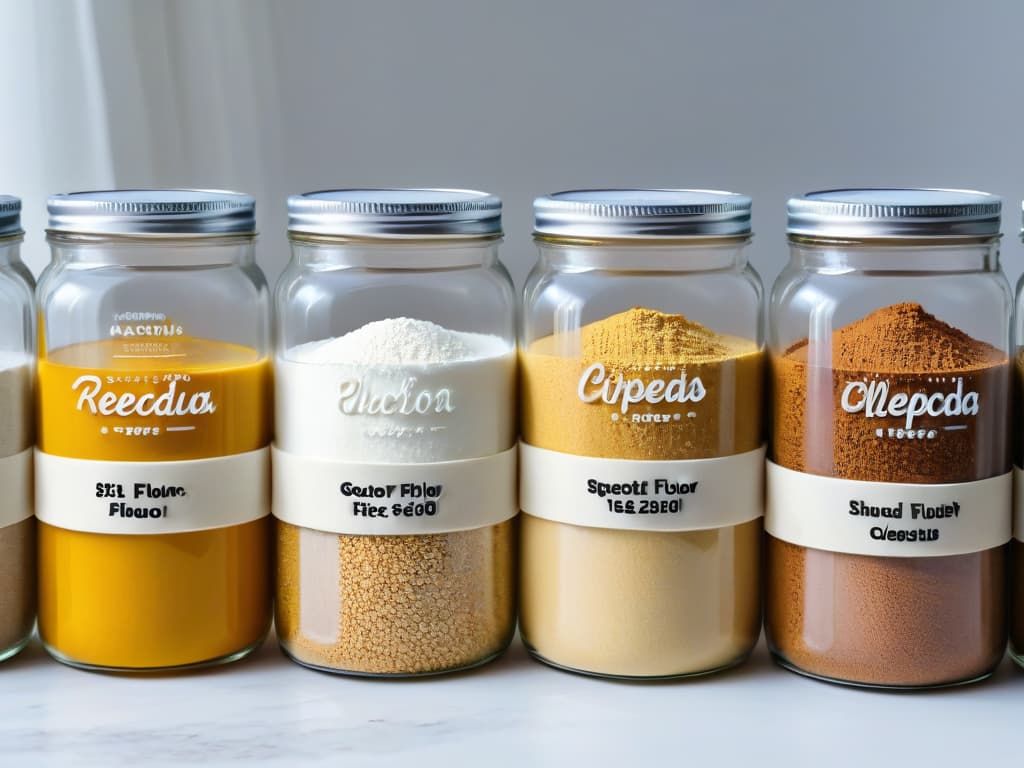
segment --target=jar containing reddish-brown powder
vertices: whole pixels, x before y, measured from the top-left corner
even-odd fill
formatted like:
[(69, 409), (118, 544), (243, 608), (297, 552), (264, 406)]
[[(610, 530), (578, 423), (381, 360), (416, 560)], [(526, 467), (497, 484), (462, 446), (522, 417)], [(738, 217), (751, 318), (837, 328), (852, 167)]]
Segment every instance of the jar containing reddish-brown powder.
[(1015, 321), (1016, 325), (1013, 376), (1014, 380), (1016, 431), (1017, 438), (1015, 447), (1014, 476), (1015, 481), (1013, 536), (1011, 547), (1011, 573), (1010, 584), (1011, 598), (1010, 637), (1010, 653), (1019, 666), (1024, 667), (1024, 438), (1024, 432), (1021, 428), (1024, 423), (1024, 275), (1017, 284)]
[(1011, 524), (1011, 455), (1009, 442), (1011, 293), (997, 261), (1001, 200), (981, 192), (919, 189), (859, 189), (812, 193), (789, 201), (790, 264), (774, 286), (770, 320), (772, 438), (768, 463), (766, 627), (771, 652), (783, 666), (812, 677), (864, 686), (906, 688), (954, 685), (988, 677), (1003, 656), (1006, 642), (1005, 579)]

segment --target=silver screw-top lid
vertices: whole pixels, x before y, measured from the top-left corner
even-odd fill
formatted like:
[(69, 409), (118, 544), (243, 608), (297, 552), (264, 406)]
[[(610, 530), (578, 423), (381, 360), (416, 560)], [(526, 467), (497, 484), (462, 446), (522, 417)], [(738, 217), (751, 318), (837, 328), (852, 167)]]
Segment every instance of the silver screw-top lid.
[(494, 195), (473, 190), (414, 188), (396, 189), (348, 189), (320, 191), (290, 196), (288, 200), (289, 230), (294, 233), (346, 237), (398, 237), (492, 235), (501, 233), (501, 200)]
[(751, 199), (747, 196), (724, 191), (680, 189), (607, 189), (566, 191), (539, 197), (534, 202), (535, 234), (548, 236), (578, 238), (725, 237), (745, 236), (751, 233)]
[(845, 189), (814, 192), (789, 200), (787, 206), (788, 221), (787, 232), (792, 235), (844, 239), (963, 237), (995, 236), (1000, 232), (1001, 198), (988, 193), (968, 190), (913, 188), (890, 189)]
[(64, 233), (134, 236), (170, 235), (175, 236), (202, 236), (255, 233), (255, 201), (251, 196), (237, 192), (196, 189), (133, 189), (128, 190), (94, 191), (54, 195), (48, 199), (49, 231)]
[(4, 238), (22, 234), (20, 219), (20, 215), (22, 204), (20, 198), (4, 195), (0, 195), (0, 238)]

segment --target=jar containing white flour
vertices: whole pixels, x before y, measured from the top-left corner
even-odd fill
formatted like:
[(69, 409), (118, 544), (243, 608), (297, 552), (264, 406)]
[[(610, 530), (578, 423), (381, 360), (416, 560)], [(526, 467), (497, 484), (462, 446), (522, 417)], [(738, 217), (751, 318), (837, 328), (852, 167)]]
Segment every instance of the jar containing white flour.
[(289, 198), (289, 234), (294, 255), (277, 288), (276, 422), (273, 507), (277, 522), (277, 632), (284, 651), (302, 665), (349, 674), (402, 676), (433, 674), (475, 666), (495, 658), (507, 647), (514, 630), (514, 563), (516, 498), (514, 293), (511, 281), (499, 259), (501, 200), (475, 191), (428, 189), (352, 190), (307, 193)]

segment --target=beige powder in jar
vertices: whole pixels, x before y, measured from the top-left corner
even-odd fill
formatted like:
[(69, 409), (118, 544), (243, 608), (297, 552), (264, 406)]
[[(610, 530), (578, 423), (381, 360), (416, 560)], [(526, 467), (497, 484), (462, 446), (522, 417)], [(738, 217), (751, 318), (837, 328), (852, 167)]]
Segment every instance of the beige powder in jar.
[[(520, 628), (528, 648), (547, 662), (574, 670), (622, 677), (652, 677), (700, 674), (737, 663), (751, 651), (760, 633), (760, 585), (761, 519), (715, 529), (676, 532), (630, 531), (572, 525), (521, 515)], [(682, 316), (635, 308), (583, 327), (576, 333), (539, 338), (521, 355), (522, 431), (524, 442), (540, 448), (593, 457), (654, 460), (711, 458), (752, 451), (762, 444), (763, 353), (753, 341), (718, 334)], [(685, 370), (689, 378), (700, 377), (707, 391), (698, 418), (655, 424), (610, 419), (611, 406), (580, 401), (576, 384), (590, 363), (601, 361), (612, 375), (644, 380)], [(636, 405), (642, 413), (670, 413), (671, 403)]]
[[(277, 631), (284, 650), (297, 661), (318, 668), (367, 675), (419, 675), (464, 668), (491, 660), (508, 646), (515, 628), (515, 519), (469, 530), (423, 535), (351, 535), (317, 530), (277, 520)], [(295, 347), (277, 361), (278, 449), (296, 454), (356, 462), (403, 463), (447, 461), (493, 455), (511, 447), (513, 438), (515, 352), (498, 337), (451, 331), (424, 321), (397, 318), (370, 324), (344, 337)], [(340, 381), (359, 379), (365, 387), (389, 385), (392, 391), (410, 377), (424, 388), (450, 388), (456, 409), (443, 424), (431, 417), (327, 414), (315, 405), (336, 394)]]
[[(31, 517), (0, 527), (0, 659), (17, 651), (30, 637), (35, 622), (36, 606), (36, 558), (35, 519)], [(0, 454), (0, 460), (10, 459), (31, 447), (33, 440), (32, 397), (32, 368), (21, 356), (0, 357)], [(17, 504), (19, 508), (10, 511), (18, 516), (26, 499), (7, 497), (3, 498), (5, 504)]]
[[(514, 579), (513, 562), (514, 520), (493, 526), (445, 534), (408, 536), (363, 536), (341, 535), (301, 528), (278, 520), (278, 632), (291, 656), (309, 665), (372, 674), (421, 674), (466, 667), (492, 658), (507, 647), (514, 624)], [(308, 584), (303, 588), (303, 560), (330, 557), (335, 564), (336, 591), (318, 596)], [(311, 600), (323, 603), (318, 610), (302, 604)], [(320, 584), (319, 591), (330, 590), (330, 584)]]

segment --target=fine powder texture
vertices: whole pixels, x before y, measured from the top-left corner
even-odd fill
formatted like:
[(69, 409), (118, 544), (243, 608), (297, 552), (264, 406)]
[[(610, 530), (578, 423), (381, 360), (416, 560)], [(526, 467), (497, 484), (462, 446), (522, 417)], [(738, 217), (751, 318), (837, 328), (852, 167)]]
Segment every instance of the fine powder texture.
[[(341, 535), (278, 522), (278, 578), (277, 631), (285, 650), (298, 661), (317, 667), (364, 674), (398, 675), (425, 674), (472, 666), (504, 651), (514, 631), (514, 578), (515, 520), (465, 531), (425, 535)], [(513, 444), (514, 354), (508, 343), (495, 336), (455, 331), (421, 320), (395, 318), (368, 324), (342, 337), (311, 342), (288, 350), (277, 362), (278, 449), (299, 455), (356, 462), (407, 463), (457, 460), (493, 455)], [(394, 391), (411, 377), (426, 390), (450, 389), (455, 409), (450, 415), (342, 413), (335, 405), (339, 382), (358, 380), (367, 391)]]
[[(1011, 541), (1011, 573), (1010, 577), (1011, 595), (1010, 640), (1011, 651), (1021, 665), (1024, 666), (1024, 542), (1017, 537), (1024, 537), (1024, 531), (1016, 530), (1015, 536)], [(1024, 348), (1018, 347), (1014, 367), (1016, 422), (1019, 434), (1024, 421)], [(1024, 440), (1017, 439), (1015, 467), (1024, 467)], [(1020, 504), (1023, 500), (1017, 499), (1015, 503)]]
[[(39, 523), (39, 634), (47, 648), (58, 657), (79, 665), (128, 669), (155, 669), (206, 663), (249, 651), (263, 641), (271, 623), (271, 521), (267, 516), (246, 523), (196, 531), (142, 535), (100, 534)], [(53, 455), (92, 460), (168, 462), (233, 455), (268, 447), (271, 435), (272, 375), (270, 361), (253, 348), (213, 340), (184, 337), (169, 343), (169, 359), (127, 354), (130, 342), (117, 339), (81, 343), (51, 350), (39, 362), (39, 450)], [(85, 373), (118, 383), (117, 390), (141, 396), (165, 391), (157, 379), (169, 375), (188, 375), (190, 392), (209, 392), (217, 407), (190, 430), (166, 431), (177, 422), (167, 416), (102, 416), (77, 407), (72, 384)], [(141, 437), (118, 433), (125, 426), (160, 428), (160, 433)]]
[(371, 322), (341, 337), (305, 344), (290, 351), (289, 356), (295, 361), (316, 363), (341, 361), (353, 365), (375, 366), (440, 363), (477, 359), (501, 353), (505, 345), (499, 338), (482, 334), (452, 331), (430, 322), (404, 318)]
[(35, 621), (36, 607), (36, 581), (35, 577), (36, 547), (36, 522), (34, 518), (29, 518), (0, 529), (0, 584), (4, 585), (0, 593), (0, 658), (19, 647), (30, 638)]
[[(520, 629), (529, 648), (545, 660), (564, 667), (605, 675), (652, 677), (694, 674), (724, 667), (744, 659), (757, 640), (760, 627), (759, 583), (761, 520), (718, 529), (683, 532), (628, 531), (569, 525), (521, 515)], [(523, 440), (534, 446), (578, 455), (643, 460), (693, 459), (732, 455), (756, 449), (762, 442), (762, 353), (754, 341), (718, 334), (682, 316), (638, 307), (572, 331), (538, 339), (521, 356)], [(610, 418), (617, 407), (600, 402), (584, 403), (576, 394), (581, 375), (593, 362), (601, 362), (610, 376), (650, 380), (686, 374), (691, 380), (699, 375), (708, 393), (701, 402), (687, 405), (697, 417), (658, 423)], [(678, 405), (638, 403), (633, 412), (668, 414)]]
[[(981, 480), (1010, 470), (1005, 421), (1008, 410), (1009, 365), (1006, 354), (929, 315), (919, 304), (905, 303), (886, 307), (834, 332), (829, 343), (800, 342), (772, 359), (772, 459), (782, 467), (807, 473), (870, 481), (910, 483), (953, 483)], [(788, 664), (817, 676), (870, 685), (895, 686), (937, 685), (973, 679), (990, 671), (1002, 656), (1005, 644), (1005, 547), (965, 555), (934, 557), (876, 557), (831, 552), (802, 547), (768, 536), (767, 549), (766, 626), (772, 650)], [(941, 431), (942, 425), (963, 423), (963, 416), (928, 417), (928, 427), (940, 429), (937, 439), (882, 439), (875, 430), (905, 426), (903, 417), (865, 418), (862, 413), (849, 414), (839, 406), (843, 389), (848, 381), (885, 377), (893, 392), (932, 393), (943, 379), (962, 376), (965, 390), (980, 393), (980, 409), (963, 430)]]

